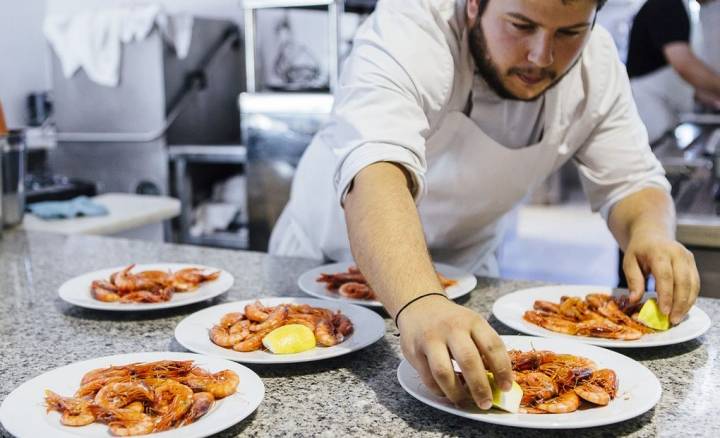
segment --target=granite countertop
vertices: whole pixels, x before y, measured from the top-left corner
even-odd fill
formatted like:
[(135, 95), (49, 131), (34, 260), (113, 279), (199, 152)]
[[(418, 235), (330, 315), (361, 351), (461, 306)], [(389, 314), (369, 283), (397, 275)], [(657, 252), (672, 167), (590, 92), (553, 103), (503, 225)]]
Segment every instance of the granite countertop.
[[(74, 236), (7, 230), (0, 238), (0, 376), (0, 399), (26, 380), (57, 367), (81, 360), (108, 355), (145, 351), (186, 351), (174, 340), (173, 331), (177, 323), (189, 314), (213, 304), (262, 296), (303, 296), (294, 283), (298, 275), (320, 263), (309, 260), (278, 258), (259, 253), (212, 249), (90, 236)], [(460, 418), (426, 406), (405, 393), (396, 380), (396, 371), (401, 359), (399, 343), (391, 320), (385, 314), (387, 331), (385, 338), (365, 349), (342, 357), (311, 363), (279, 366), (248, 366), (260, 375), (266, 387), (265, 399), (254, 414), (217, 436), (472, 436), (545, 436), (547, 432), (490, 425)], [(720, 387), (720, 326), (716, 318), (709, 332), (700, 338), (676, 346), (620, 351), (644, 364), (657, 375), (663, 386), (662, 399), (656, 407), (640, 417), (617, 424), (593, 429), (553, 432), (554, 436), (674, 436), (719, 436), (720, 419), (715, 406)], [(177, 262), (200, 263), (225, 269), (235, 276), (235, 285), (228, 293), (208, 302), (149, 313), (124, 314), (88, 310), (68, 305), (57, 297), (57, 289), (66, 279), (95, 270), (128, 263)], [(490, 317), (492, 302), (502, 295), (536, 283), (481, 278), (477, 289), (462, 303), (488, 317), (500, 334), (518, 334)], [(702, 298), (697, 305), (714, 318), (720, 311), (720, 300)], [(9, 436), (6, 430), (0, 427), (0, 436)]]

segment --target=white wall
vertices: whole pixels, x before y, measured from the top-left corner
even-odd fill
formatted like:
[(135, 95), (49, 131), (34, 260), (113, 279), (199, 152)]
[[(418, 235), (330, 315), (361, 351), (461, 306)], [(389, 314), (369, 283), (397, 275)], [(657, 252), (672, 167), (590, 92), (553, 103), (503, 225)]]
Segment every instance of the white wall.
[(0, 14), (0, 96), (10, 128), (26, 124), (25, 96), (32, 91), (42, 91), (48, 89), (49, 79), (47, 68), (46, 46), (41, 31), (42, 21), (45, 11), (45, 0), (24, 0), (8, 2)]

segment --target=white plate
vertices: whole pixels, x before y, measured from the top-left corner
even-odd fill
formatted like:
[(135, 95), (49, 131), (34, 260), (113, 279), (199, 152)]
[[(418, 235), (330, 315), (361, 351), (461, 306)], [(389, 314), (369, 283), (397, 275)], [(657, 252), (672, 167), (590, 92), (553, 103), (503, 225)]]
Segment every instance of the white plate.
[(185, 268), (192, 267), (202, 268), (206, 273), (220, 271), (221, 273), (218, 279), (203, 284), (197, 289), (190, 292), (174, 293), (169, 301), (157, 303), (134, 303), (102, 302), (92, 297), (90, 290), (91, 283), (95, 280), (108, 280), (111, 274), (127, 267), (123, 266), (100, 270), (81, 275), (65, 282), (59, 289), (59, 297), (69, 303), (85, 308), (115, 311), (140, 311), (164, 309), (192, 304), (213, 298), (225, 292), (231, 288), (234, 282), (232, 275), (223, 270), (198, 264), (160, 263), (156, 264), (137, 264), (131, 272), (138, 272), (150, 270), (175, 271)]
[(262, 381), (253, 371), (239, 364), (218, 358), (188, 353), (164, 352), (126, 354), (98, 358), (71, 364), (49, 371), (22, 384), (7, 396), (0, 407), (0, 420), (5, 428), (12, 434), (19, 437), (85, 437), (110, 436), (107, 425), (96, 423), (81, 427), (67, 427), (60, 424), (60, 414), (56, 412), (47, 413), (44, 404), (44, 390), (49, 389), (63, 396), (70, 396), (78, 389), (81, 378), (87, 372), (93, 369), (115, 365), (162, 360), (194, 360), (198, 366), (213, 372), (228, 369), (238, 373), (240, 382), (236, 393), (216, 402), (209, 412), (191, 425), (150, 435), (165, 438), (182, 438), (205, 437), (226, 429), (242, 420), (253, 412), (263, 399), (265, 390)]
[(207, 308), (192, 314), (181, 321), (175, 329), (175, 336), (178, 342), (189, 350), (199, 353), (217, 356), (240, 362), (267, 364), (305, 362), (326, 359), (350, 353), (370, 345), (382, 338), (385, 332), (385, 325), (383, 319), (373, 311), (347, 303), (336, 303), (315, 299), (273, 297), (260, 299), (263, 305), (272, 306), (287, 303), (308, 304), (314, 307), (324, 307), (334, 311), (339, 310), (350, 319), (354, 327), (354, 332), (341, 343), (332, 347), (320, 347), (304, 352), (293, 354), (274, 354), (266, 351), (240, 352), (218, 346), (209, 339), (209, 331), (226, 313), (244, 311), (244, 307), (256, 300), (248, 300), (222, 304)]
[(435, 408), (460, 416), (474, 420), (508, 426), (541, 429), (567, 429), (592, 427), (616, 423), (641, 415), (653, 407), (660, 399), (662, 389), (657, 377), (642, 364), (618, 353), (601, 348), (572, 341), (556, 339), (548, 339), (526, 336), (501, 336), (506, 348), (528, 351), (534, 348), (540, 350), (548, 350), (560, 353), (567, 353), (588, 358), (596, 362), (599, 368), (609, 368), (614, 370), (618, 376), (619, 386), (617, 397), (604, 407), (599, 406), (566, 414), (515, 414), (493, 409), (485, 411), (458, 408), (446, 399), (433, 394), (424, 386), (414, 368), (405, 360), (400, 364), (397, 374), (399, 382), (406, 391), (419, 400)]
[(522, 315), (528, 310), (532, 310), (535, 300), (544, 300), (559, 303), (562, 296), (575, 296), (583, 298), (590, 293), (602, 293), (613, 294), (613, 288), (601, 286), (591, 286), (568, 285), (564, 286), (549, 286), (525, 289), (503, 296), (493, 304), (493, 313), (500, 322), (514, 329), (527, 334), (538, 336), (569, 339), (600, 346), (616, 348), (632, 348), (661, 346), (681, 343), (703, 335), (711, 327), (711, 321), (707, 314), (695, 306), (690, 311), (687, 317), (679, 324), (666, 331), (648, 334), (637, 340), (628, 341), (568, 335), (548, 330), (524, 320)]
[[(318, 282), (317, 279), (322, 273), (333, 274), (347, 271), (350, 266), (354, 266), (353, 262), (341, 262), (324, 265), (307, 271), (300, 276), (298, 280), (298, 285), (301, 290), (306, 293), (313, 296), (324, 299), (351, 303), (371, 307), (382, 307), (382, 303), (376, 300), (367, 300), (346, 298), (336, 293), (331, 292), (326, 289), (326, 284)], [(439, 263), (435, 263), (436, 270), (446, 277), (457, 281), (457, 284), (446, 289), (449, 299), (455, 299), (465, 295), (472, 291), (477, 284), (477, 280), (475, 276), (467, 272), (455, 267)]]

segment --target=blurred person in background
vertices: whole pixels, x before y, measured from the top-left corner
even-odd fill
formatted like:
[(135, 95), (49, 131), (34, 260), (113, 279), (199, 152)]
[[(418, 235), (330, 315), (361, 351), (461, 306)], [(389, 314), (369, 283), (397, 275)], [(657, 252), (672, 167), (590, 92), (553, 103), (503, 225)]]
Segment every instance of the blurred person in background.
[[(655, 142), (677, 126), (680, 121), (680, 114), (693, 111), (694, 98), (713, 109), (720, 109), (720, 75), (698, 57), (693, 47), (697, 30), (693, 28), (688, 0), (647, 0), (634, 18), (630, 36), (627, 64), (633, 95), (641, 117), (647, 127), (650, 143)], [(702, 5), (714, 0), (697, 0)]]

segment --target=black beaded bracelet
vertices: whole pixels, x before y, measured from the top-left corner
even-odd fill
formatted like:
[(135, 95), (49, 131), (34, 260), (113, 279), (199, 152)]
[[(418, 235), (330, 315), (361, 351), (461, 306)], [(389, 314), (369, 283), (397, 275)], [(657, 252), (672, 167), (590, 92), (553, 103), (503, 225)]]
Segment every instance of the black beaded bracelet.
[(395, 325), (399, 330), (398, 323), (398, 319), (401, 313), (409, 306), (415, 302), (421, 299), (426, 297), (435, 295), (440, 296), (447, 298), (447, 296), (443, 293), (436, 292), (434, 293), (430, 293), (418, 296), (411, 300), (407, 303), (401, 307), (401, 308), (396, 314), (394, 318)]

